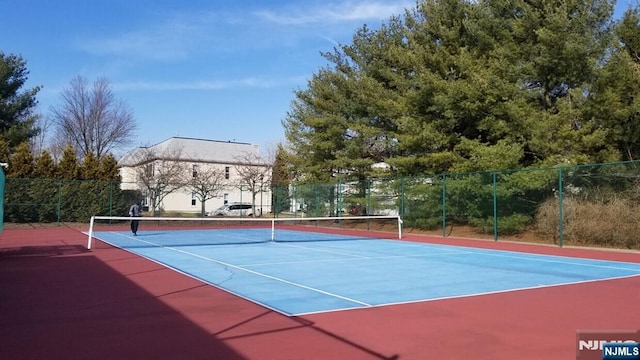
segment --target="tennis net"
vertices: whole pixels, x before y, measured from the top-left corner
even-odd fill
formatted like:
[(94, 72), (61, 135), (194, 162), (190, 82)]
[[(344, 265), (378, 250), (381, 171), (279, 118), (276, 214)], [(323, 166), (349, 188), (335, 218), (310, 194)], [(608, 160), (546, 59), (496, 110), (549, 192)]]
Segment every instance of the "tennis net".
[(138, 242), (163, 246), (214, 245), (272, 242), (292, 242), (379, 239), (402, 239), (402, 219), (398, 216), (363, 216), (288, 218), (254, 218), (250, 217), (236, 218), (212, 217), (201, 218), (175, 217), (127, 217), (95, 216), (91, 218), (88, 234), (87, 248), (92, 249), (94, 239), (103, 240), (109, 234), (117, 234), (123, 237), (130, 237), (134, 234), (128, 233), (129, 223), (133, 220), (139, 221)]

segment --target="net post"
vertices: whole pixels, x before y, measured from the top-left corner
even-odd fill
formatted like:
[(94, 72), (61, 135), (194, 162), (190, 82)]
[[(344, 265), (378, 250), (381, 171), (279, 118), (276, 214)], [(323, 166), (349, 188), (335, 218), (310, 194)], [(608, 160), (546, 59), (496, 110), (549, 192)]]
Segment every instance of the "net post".
[(398, 216), (398, 238), (399, 240), (402, 239), (402, 226), (403, 220), (402, 222), (401, 216)]
[(93, 215), (90, 220), (90, 225), (88, 234), (87, 249), (89, 249), (90, 250), (92, 246), (93, 228), (94, 222), (95, 217)]
[(271, 242), (274, 242), (275, 240), (275, 221), (273, 218), (271, 221)]

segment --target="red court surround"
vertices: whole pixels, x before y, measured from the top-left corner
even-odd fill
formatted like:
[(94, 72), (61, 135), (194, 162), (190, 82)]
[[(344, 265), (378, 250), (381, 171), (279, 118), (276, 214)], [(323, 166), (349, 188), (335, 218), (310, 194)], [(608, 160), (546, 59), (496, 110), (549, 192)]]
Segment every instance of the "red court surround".
[[(86, 227), (39, 227), (5, 228), (0, 237), (0, 352), (4, 359), (272, 359), (468, 359), (506, 360), (521, 359), (576, 359), (576, 330), (636, 329), (640, 327), (640, 276), (623, 279), (367, 309), (344, 311), (292, 318), (281, 315), (126, 252), (98, 243), (94, 250), (86, 252)], [(409, 239), (458, 245), (635, 262), (640, 263), (640, 253), (576, 249), (474, 240), (431, 238), (409, 235)]]

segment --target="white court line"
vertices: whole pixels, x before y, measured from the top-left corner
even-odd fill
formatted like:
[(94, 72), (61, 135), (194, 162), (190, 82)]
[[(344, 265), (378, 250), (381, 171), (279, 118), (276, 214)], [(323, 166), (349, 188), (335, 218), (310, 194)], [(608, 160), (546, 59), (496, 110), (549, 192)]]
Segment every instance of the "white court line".
[[(575, 262), (546, 259), (540, 257), (552, 258), (573, 259), (575, 258), (552, 255), (528, 253), (521, 256), (505, 254), (519, 254), (515, 252), (504, 250), (485, 249), (485, 251), (474, 251), (474, 249), (463, 247), (466, 250), (458, 249), (451, 245), (437, 245), (437, 247), (446, 247), (449, 252), (442, 252), (437, 254), (421, 255), (400, 255), (378, 256), (366, 256), (340, 251), (331, 250), (292, 244), (275, 242), (278, 246), (292, 247), (312, 251), (353, 257), (349, 259), (330, 259), (305, 261), (244, 264), (242, 266), (253, 266), (304, 263), (348, 261), (363, 259), (366, 260), (371, 259), (400, 258), (404, 257), (411, 258), (439, 256), (470, 254), (476, 256), (480, 255), (532, 261), (537, 262), (553, 263), (576, 266), (577, 267), (583, 266), (588, 267), (630, 271), (640, 273), (640, 269), (635, 269), (623, 267)], [(432, 244), (423, 244), (406, 241), (404, 243), (417, 248), (433, 248)], [(624, 264), (628, 264), (624, 262), (606, 260), (583, 258), (578, 258), (586, 262), (610, 262)]]
[[(448, 253), (443, 252), (435, 255), (442, 256), (460, 255), (467, 254), (492, 256), (534, 261), (593, 267), (598, 268), (606, 268), (636, 272), (637, 274), (552, 284), (543, 284), (527, 287), (442, 297), (411, 300), (378, 304), (369, 304), (299, 284), (247, 269), (240, 266), (228, 264), (224, 262), (170, 247), (152, 243), (136, 238), (113, 232), (115, 234), (134, 240), (147, 243), (155, 246), (164, 248), (251, 273), (285, 283), (349, 301), (362, 305), (358, 307), (348, 307), (297, 313), (290, 313), (273, 307), (269, 305), (221, 287), (204, 279), (195, 276), (172, 267), (172, 269), (188, 276), (204, 282), (245, 299), (261, 305), (272, 310), (288, 316), (300, 316), (337, 311), (355, 310), (361, 308), (368, 308), (395, 305), (478, 296), (526, 290), (586, 283), (628, 278), (640, 275), (640, 270), (606, 265), (578, 263), (567, 261), (544, 259), (535, 257), (545, 257), (600, 262), (604, 261), (614, 263), (640, 265), (640, 264), (606, 260), (584, 258), (575, 258), (563, 256), (539, 254), (530, 254), (526, 253), (521, 256), (517, 256), (518, 252), (500, 250), (482, 249), (482, 251), (472, 251), (476, 248), (461, 247), (446, 245), (435, 245), (452, 251)], [(431, 244), (419, 244), (403, 241), (409, 245), (421, 248), (432, 248)], [(166, 267), (167, 265), (145, 255), (136, 253), (128, 249), (122, 249), (139, 255)], [(335, 261), (347, 261), (358, 260), (358, 258), (350, 259), (336, 259)], [(313, 249), (302, 246), (293, 246), (311, 250)], [(292, 246), (291, 244), (276, 243), (280, 245)], [(414, 256), (391, 256), (395, 257), (416, 257)], [(433, 253), (425, 256), (434, 256)], [(332, 261), (334, 260), (318, 260), (322, 261)], [(284, 264), (293, 262), (284, 262)]]
[[(396, 302), (384, 303), (369, 306), (368, 308), (372, 308), (389, 306), (409, 304), (426, 302), (444, 300), (463, 298), (473, 297), (496, 294), (515, 292), (529, 290), (558, 287), (563, 286), (596, 282), (608, 280), (614, 280), (630, 278), (638, 276), (639, 274), (634, 275), (630, 275), (600, 279), (595, 279), (563, 283), (543, 285), (501, 290), (491, 291), (478, 293), (458, 295), (423, 299), (412, 300)], [(296, 313), (291, 316), (301, 316), (340, 311), (363, 309), (361, 308), (336, 308), (336, 309), (297, 313)]]
[(347, 252), (331, 250), (315, 248), (316, 247), (311, 247), (299, 245), (295, 245), (288, 243), (273, 242), (276, 244), (282, 247), (287, 247), (298, 248), (311, 251), (325, 253), (334, 254), (336, 255), (349, 256), (357, 259), (362, 258), (367, 258), (366, 256), (358, 255), (360, 254), (347, 253)]
[[(355, 258), (369, 258), (371, 257), (347, 252), (333, 250), (329, 250), (325, 248), (319, 248), (299, 245), (295, 245), (291, 243), (287, 242), (281, 242), (275, 241), (274, 244), (285, 247), (290, 247), (299, 248), (311, 251), (320, 252), (324, 252), (334, 254), (347, 256), (351, 256)], [(408, 246), (420, 248), (432, 248), (425, 244), (419, 244), (417, 247), (410, 242), (402, 242), (402, 244), (407, 244)], [(464, 251), (456, 249), (447, 249), (448, 251), (452, 251), (452, 253), (469, 253), (469, 251)], [(389, 240), (383, 239), (370, 239), (376, 241), (387, 241)], [(346, 240), (346, 242), (351, 242), (351, 240)], [(324, 243), (321, 241), (317, 243)]]
[[(218, 241), (218, 243), (214, 243), (192, 244), (195, 246), (212, 246), (229, 245), (233, 245), (235, 244), (245, 246), (248, 244), (254, 244), (252, 243), (258, 244), (270, 242), (270, 238), (256, 240), (256, 238), (243, 237), (230, 235), (226, 234), (217, 234), (216, 237), (224, 239), (231, 239), (244, 240), (244, 243), (226, 243), (223, 241)], [(188, 231), (201, 232), (205, 232), (208, 230), (185, 230)], [(115, 232), (111, 232), (116, 234), (123, 235)]]
[[(556, 260), (544, 259), (539, 257), (547, 257), (569, 259), (573, 258), (552, 255), (538, 254), (529, 254), (521, 256), (503, 254), (503, 253), (514, 254), (509, 251), (487, 249), (487, 251), (479, 251), (450, 249), (451, 252), (442, 252), (435, 254), (413, 255), (396, 255), (374, 256), (363, 256), (342, 252), (303, 246), (299, 246), (279, 243), (279, 245), (299, 248), (307, 250), (347, 256), (351, 256), (353, 258), (343, 259), (327, 259), (300, 261), (288, 261), (267, 263), (243, 264), (243, 266), (254, 266), (305, 263), (336, 262), (344, 261), (385, 259), (402, 258), (414, 258), (444, 256), (450, 256), (448, 255), (458, 256), (463, 254), (476, 256), (480, 255), (498, 257), (521, 260), (568, 265), (579, 267), (586, 267), (630, 271), (640, 274), (640, 269), (615, 266)], [(624, 264), (636, 264), (623, 262), (597, 259), (578, 258), (586, 262), (610, 262)], [(430, 246), (426, 245), (417, 247), (426, 248)], [(443, 245), (447, 247), (452, 247), (454, 246)]]
[(295, 264), (316, 263), (329, 262), (348, 262), (360, 260), (374, 260), (383, 259), (406, 258), (417, 258), (436, 257), (438, 256), (458, 254), (457, 252), (455, 253), (443, 253), (433, 254), (411, 255), (395, 255), (373, 256), (362, 256), (354, 258), (325, 259), (311, 260), (289, 261), (285, 261), (262, 263), (242, 264), (241, 266), (253, 267), (256, 266), (280, 265)]
[[(416, 243), (409, 241), (401, 241), (405, 244), (419, 248), (446, 248), (452, 253), (439, 253), (442, 255), (451, 255), (466, 254), (491, 256), (541, 262), (590, 267), (608, 269), (622, 270), (636, 272), (640, 275), (640, 269), (614, 266), (607, 265), (591, 264), (577, 262), (546, 259), (542, 259), (541, 257), (561, 259), (566, 259), (581, 260), (585, 262), (606, 262), (620, 264), (630, 264), (640, 266), (638, 263), (634, 263), (611, 260), (607, 260), (587, 258), (574, 258), (565, 256), (530, 253), (522, 253), (506, 250), (481, 249), (485, 251), (479, 251), (475, 248), (454, 246), (455, 245), (430, 244)], [(506, 254), (522, 254), (521, 256)], [(313, 250), (312, 247), (307, 249)]]
[(500, 250), (487, 249), (487, 251), (476, 251), (470, 250), (464, 253), (468, 254), (479, 255), (508, 258), (538, 262), (563, 264), (568, 265), (590, 267), (608, 269), (622, 270), (636, 272), (640, 275), (640, 269), (631, 268), (607, 265), (592, 264), (568, 261), (542, 259), (542, 257), (568, 259), (581, 260), (587, 262), (607, 262), (621, 264), (631, 264), (640, 266), (640, 264), (626, 262), (607, 260), (584, 258), (575, 258), (553, 255), (539, 254), (527, 253), (528, 256), (505, 255), (508, 254), (516, 254), (515, 252)]
[[(204, 260), (220, 264), (221, 265), (243, 271), (287, 284), (322, 294), (358, 304), (364, 306), (369, 307), (372, 305), (358, 300), (332, 293), (294, 282), (255, 271), (211, 258), (175, 248), (161, 245), (148, 241), (142, 240), (138, 237), (134, 237), (115, 232), (111, 232), (111, 233), (125, 237), (129, 239), (155, 246), (170, 250)], [(199, 279), (205, 281), (207, 279)], [(162, 264), (166, 266), (168, 264)]]

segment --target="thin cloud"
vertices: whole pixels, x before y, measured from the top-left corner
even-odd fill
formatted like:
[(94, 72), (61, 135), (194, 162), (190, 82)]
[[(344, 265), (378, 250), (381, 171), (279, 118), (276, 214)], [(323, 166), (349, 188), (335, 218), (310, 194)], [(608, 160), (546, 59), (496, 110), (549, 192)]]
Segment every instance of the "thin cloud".
[(253, 12), (256, 17), (265, 21), (281, 25), (307, 25), (374, 20), (384, 20), (394, 15), (399, 15), (403, 13), (405, 9), (411, 6), (411, 2), (399, 2), (395, 1), (390, 3), (383, 2), (351, 2), (326, 4), (321, 7), (311, 8), (290, 9), (283, 11), (265, 10)]
[[(202, 54), (216, 54), (295, 46), (302, 40), (321, 35), (334, 44), (338, 41), (327, 38), (327, 34), (339, 37), (341, 31), (353, 31), (349, 28), (335, 25), (372, 21), (383, 21), (394, 15), (402, 14), (412, 3), (408, 0), (400, 1), (359, 1), (327, 3), (320, 5), (301, 5), (297, 7), (267, 8), (263, 10), (221, 13), (216, 11), (182, 12), (155, 14), (137, 28), (111, 35), (78, 41), (80, 47), (85, 51), (94, 55), (118, 57), (127, 61), (148, 60), (159, 62), (180, 62)], [(308, 31), (299, 29), (305, 26), (309, 27)]]
[(334, 47), (340, 47), (341, 44), (337, 41), (330, 37), (324, 35), (320, 37), (324, 39), (327, 41), (332, 44), (333, 44)]
[(187, 90), (196, 90), (207, 91), (240, 88), (272, 88), (285, 85), (288, 86), (295, 83), (299, 83), (301, 77), (297, 76), (281, 80), (276, 80), (253, 77), (249, 77), (240, 79), (226, 80), (197, 81), (189, 82), (149, 82), (145, 81), (131, 82), (124, 82), (113, 84), (114, 89), (120, 91), (132, 91), (147, 90), (164, 91)]
[(97, 55), (109, 55), (130, 58), (169, 62), (184, 60), (200, 47), (203, 42), (211, 41), (210, 45), (215, 45), (215, 38), (206, 34), (217, 34), (216, 26), (220, 26), (222, 19), (214, 13), (204, 14), (175, 14), (167, 15), (165, 19), (157, 20), (154, 24), (125, 32), (114, 36), (99, 38), (91, 40), (84, 40), (81, 46), (85, 51)]

